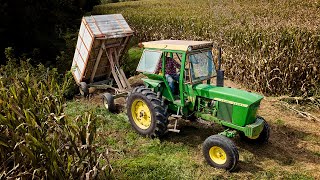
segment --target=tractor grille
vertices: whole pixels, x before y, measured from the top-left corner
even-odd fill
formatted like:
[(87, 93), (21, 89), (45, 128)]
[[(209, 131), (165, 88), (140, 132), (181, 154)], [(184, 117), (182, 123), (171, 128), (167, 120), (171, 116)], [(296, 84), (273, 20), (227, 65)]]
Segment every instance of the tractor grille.
[(219, 104), (218, 103), (219, 109), (218, 107), (217, 117), (220, 119), (230, 122), (232, 122), (232, 117), (233, 105), (231, 104), (226, 103), (222, 102), (218, 102)]

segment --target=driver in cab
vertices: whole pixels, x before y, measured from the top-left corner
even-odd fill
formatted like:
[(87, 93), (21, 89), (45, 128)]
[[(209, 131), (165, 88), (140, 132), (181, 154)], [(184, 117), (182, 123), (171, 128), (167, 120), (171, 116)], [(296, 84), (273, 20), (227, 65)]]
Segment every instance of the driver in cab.
[[(166, 79), (169, 85), (172, 92), (175, 92), (174, 81), (179, 81), (179, 73), (176, 72), (176, 69), (180, 69), (181, 65), (172, 58), (170, 57), (166, 57), (166, 61), (165, 74)], [(157, 68), (156, 73), (162, 74), (161, 69), (162, 71), (162, 61), (160, 61)]]

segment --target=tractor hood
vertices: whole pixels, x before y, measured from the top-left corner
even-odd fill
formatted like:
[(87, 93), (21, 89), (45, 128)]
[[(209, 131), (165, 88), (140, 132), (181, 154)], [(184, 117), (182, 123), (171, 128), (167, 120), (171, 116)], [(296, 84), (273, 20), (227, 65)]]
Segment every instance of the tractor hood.
[(211, 85), (203, 84), (199, 84), (194, 86), (194, 90), (196, 94), (196, 95), (207, 98), (212, 99), (219, 101), (225, 102), (230, 104), (234, 104), (239, 106), (246, 107), (250, 106), (250, 105), (260, 101), (263, 99), (263, 96), (253, 93), (252, 93), (242, 90), (232, 88), (224, 87), (220, 87)]

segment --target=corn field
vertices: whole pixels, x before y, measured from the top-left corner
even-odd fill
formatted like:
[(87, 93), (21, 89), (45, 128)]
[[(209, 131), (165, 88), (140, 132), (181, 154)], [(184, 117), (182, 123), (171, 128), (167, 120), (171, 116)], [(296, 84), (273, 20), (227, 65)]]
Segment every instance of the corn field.
[(106, 172), (106, 166), (102, 168), (99, 162), (102, 156), (96, 152), (96, 145), (94, 141), (96, 134), (96, 117), (88, 112), (84, 116), (73, 119), (67, 118), (64, 113), (65, 105), (64, 93), (70, 84), (71, 76), (60, 77), (55, 69), (50, 70), (41, 65), (34, 69), (28, 62), (22, 61), (18, 64), (11, 59), (6, 66), (0, 66), (0, 179), (91, 179), (100, 176)]
[(224, 66), (227, 77), (241, 83), (250, 89), (270, 95), (315, 96), (320, 94), (320, 26), (320, 0), (294, 0), (290, 1), (282, 0), (277, 1), (239, 0), (200, 0), (196, 1), (188, 0), (178, 0), (174, 1), (166, 0), (159, 1), (155, 0), (141, 0), (135, 1), (100, 5), (95, 7), (93, 11), (94, 14), (101, 14), (122, 13), (136, 33), (136, 37), (141, 41), (168, 39), (210, 40), (223, 47), (224, 52), (223, 56)]

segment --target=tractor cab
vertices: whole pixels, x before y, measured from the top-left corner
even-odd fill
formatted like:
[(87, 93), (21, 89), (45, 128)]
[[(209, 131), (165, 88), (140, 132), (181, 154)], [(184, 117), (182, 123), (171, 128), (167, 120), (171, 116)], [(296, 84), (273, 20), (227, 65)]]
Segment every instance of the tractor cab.
[[(146, 87), (156, 89), (156, 91), (161, 93), (167, 100), (173, 102), (172, 106), (173, 110), (183, 106), (188, 103), (188, 90), (194, 85), (199, 84), (205, 81), (210, 84), (210, 79), (216, 75), (216, 69), (213, 60), (212, 49), (213, 43), (206, 41), (193, 41), (171, 40), (163, 40), (159, 41), (143, 42), (144, 50), (137, 68), (137, 71), (141, 72), (149, 78), (143, 80), (146, 86)], [(172, 77), (173, 81), (174, 89), (170, 87), (170, 78), (168, 81), (168, 75)]]

